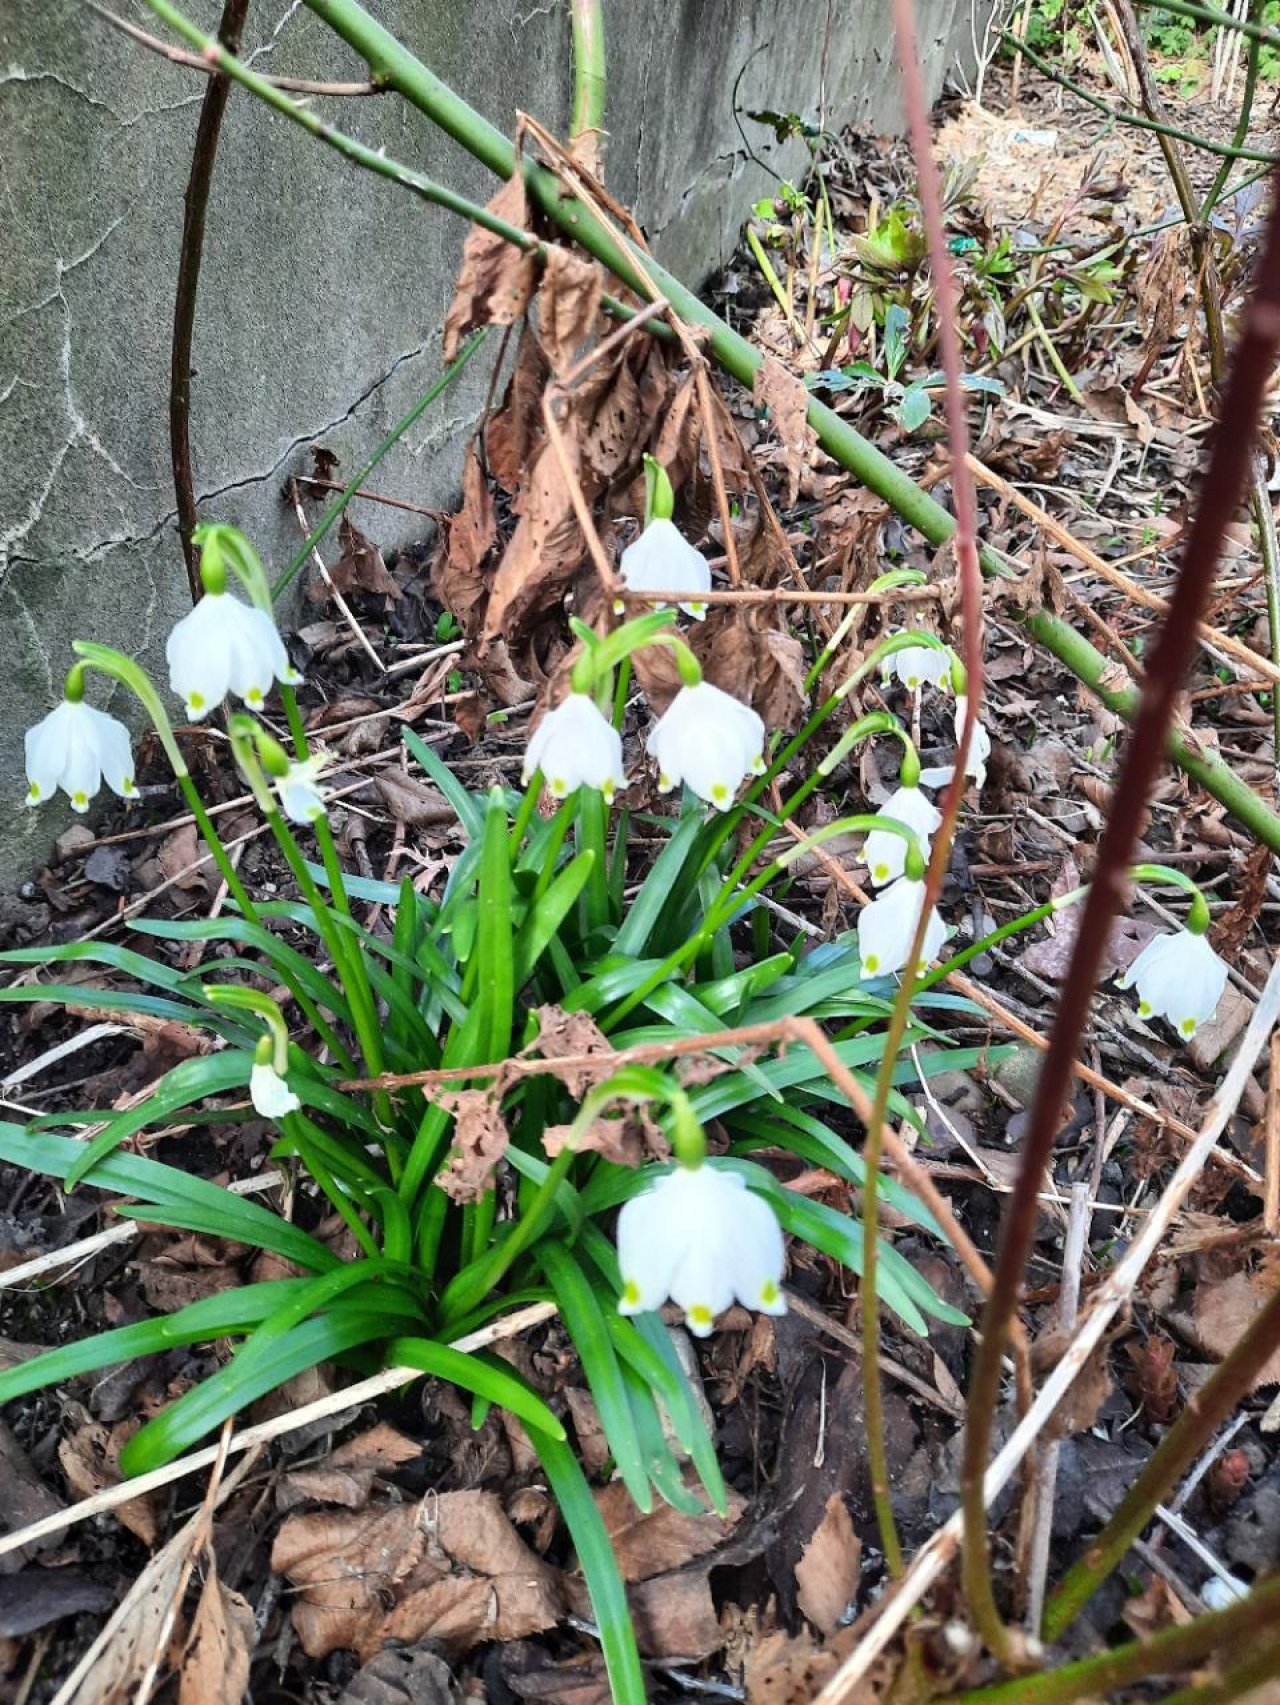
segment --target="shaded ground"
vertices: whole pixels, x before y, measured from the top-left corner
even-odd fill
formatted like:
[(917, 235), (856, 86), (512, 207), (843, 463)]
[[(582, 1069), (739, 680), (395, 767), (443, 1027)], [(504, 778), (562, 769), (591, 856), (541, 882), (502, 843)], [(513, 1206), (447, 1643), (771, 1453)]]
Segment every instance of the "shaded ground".
[[(1120, 129), (1098, 141), (1099, 115), (1023, 68), (1020, 113), (1008, 116), (1005, 73), (988, 81), (985, 114), (954, 106), (940, 114), (939, 153), (955, 165), (947, 215), (966, 288), (964, 316), (994, 387), (973, 403), (984, 533), (1113, 659), (1118, 678), (1139, 668), (1152, 611), (1016, 505), (1008, 485), (1148, 594), (1167, 590), (1208, 424), (1213, 389), (1192, 300), (1197, 276), (1154, 140)], [(254, 1624), (253, 1698), (604, 1700), (603, 1672), (564, 1534), (519, 1427), (492, 1414), (477, 1433), (454, 1393), (430, 1382), (253, 1460), (213, 1522), (222, 1607), (199, 1625), (206, 1650)], [(846, 1644), (839, 1625), (870, 1602), (884, 1575), (869, 1498), (851, 1281), (805, 1251), (788, 1275), (798, 1304), (778, 1323), (736, 1314), (696, 1357), (735, 1500), (727, 1523), (635, 1512), (607, 1475), (606, 1449), (569, 1340), (554, 1321), (504, 1349), (571, 1422), (622, 1555), (655, 1694), (806, 1701)], [(1049, 1362), (1063, 1301), (1063, 1244), (1071, 1187), (1082, 1184), (1089, 1226), (1078, 1281), (1085, 1298), (1160, 1191), (1211, 1096), (1272, 962), (1278, 899), (1270, 864), (1218, 806), (1169, 768), (1151, 807), (1143, 855), (1180, 867), (1206, 888), (1233, 977), (1217, 1019), (1185, 1050), (1110, 988), (1099, 998), (1087, 1061), (1105, 1087), (1081, 1087), (1059, 1144), (1029, 1282), (1028, 1321)], [(515, 775), (532, 704), (517, 698), (496, 715), (429, 586), (448, 585), (443, 544), (425, 523), (426, 544), (385, 563), (362, 533), (348, 532), (332, 576), (355, 612), (350, 623), (316, 577), (314, 614), (297, 639), (311, 688), (310, 725), (337, 754), (346, 864), (368, 876), (437, 882), (460, 847), (451, 810), (402, 763), (398, 729), (410, 722), (472, 786)], [(1248, 1087), (1227, 1134), (1066, 1425), (1051, 1530), (1059, 1559), (1113, 1507), (1164, 1428), (1278, 1282), (1274, 1086), (1264, 1071)], [(1085, 878), (1115, 777), (1119, 724), (1030, 642), (993, 592), (988, 608), (991, 776), (966, 813), (944, 899), (960, 945)], [(853, 362), (883, 365), (882, 337), (824, 323), (860, 293), (898, 303), (915, 326), (925, 282), (876, 265), (865, 247), (912, 179), (902, 146), (849, 137), (825, 154), (837, 240), (813, 250), (813, 213), (785, 200), (759, 220), (786, 312), (747, 248), (717, 287), (716, 302), (787, 366), (806, 373), (906, 470), (945, 489), (940, 423), (902, 424), (901, 394), (849, 380)], [(922, 1103), (930, 1139), (917, 1150), (987, 1254), (1024, 1130), (1037, 1050), (1010, 1023), (1044, 1034), (1069, 948), (1070, 923), (1060, 919), (968, 968), (989, 1016), (956, 1018), (957, 1039), (1021, 1043), (997, 1071), (936, 1081)], [(1076, 1641), (1163, 1626), (1194, 1605), (1215, 1566), (1245, 1580), (1280, 1561), (1280, 1416), (1265, 1415), (1278, 1367), (1181, 1499), (1200, 1553), (1162, 1528), (1093, 1603)], [(0, 1567), (0, 1659), (17, 1700), (50, 1700), (119, 1596), (197, 1504), (186, 1485), (84, 1526)], [(11, 943), (73, 939), (135, 911), (201, 917), (220, 901), (156, 764), (130, 823), (69, 832), (57, 862), (2, 917)], [(13, 1405), (1, 1430), (14, 1527), (112, 1480), (112, 1456), (136, 1422), (218, 1360), (218, 1348), (177, 1351)], [(0, 1358), (168, 1309), (249, 1276), (247, 1258), (192, 1238), (151, 1232), (86, 1257), (69, 1277), (0, 1291)], [(794, 455), (742, 396), (728, 399), (811, 587), (859, 591), (891, 564), (946, 574), (886, 510), (828, 463)], [(53, 1006), (5, 1012), (6, 1102), (28, 1114), (134, 1095), (195, 1043), (171, 1025), (121, 1027), (105, 1012), (71, 1022)], [(971, 1345), (964, 1328), (941, 1328), (921, 1342), (888, 1321), (890, 1444), (897, 1510), (911, 1550), (955, 1507), (959, 1407)], [(1202, 651), (1185, 706), (1196, 735), (1274, 802), (1276, 757), (1271, 684), (1221, 646)], [(13, 1268), (113, 1223), (86, 1191), (69, 1198), (8, 1172), (0, 1266)], [(858, 907), (851, 847), (799, 863), (785, 912), (815, 937), (850, 927)], [(1256, 544), (1242, 524), (1211, 620), (1220, 633), (1272, 658)], [(231, 1146), (216, 1126), (166, 1133), (152, 1152), (211, 1177), (246, 1179), (262, 1168), (271, 1136), (252, 1127)], [(254, 890), (283, 880), (246, 803), (233, 801), (215, 735), (190, 747)], [(1237, 305), (1260, 209), (1248, 188), (1223, 205), (1218, 257), (1227, 314)], [(1027, 1578), (1032, 1498), (1008, 1499), (995, 1510), (999, 1575), (1014, 1599)], [(850, 796), (879, 804), (894, 783), (869, 755), (816, 797), (808, 827), (835, 817)], [(896, 1243), (951, 1301), (974, 1306), (955, 1263), (935, 1245), (899, 1233)], [(925, 764), (946, 758), (950, 710), (888, 694), (891, 707), (918, 720)], [(1113, 941), (1112, 970), (1122, 969), (1159, 924), (1160, 906), (1145, 900)], [(377, 1654), (412, 1627), (428, 1593), (437, 1642)], [(932, 371), (930, 348), (911, 348), (897, 377), (904, 388)], [(804, 1187), (841, 1208), (850, 1196), (829, 1174), (807, 1173)], [(812, 656), (823, 616), (795, 606), (790, 622)], [(552, 674), (559, 643), (533, 631), (524, 655)], [(683, 524), (724, 550), (710, 504)], [(747, 520), (738, 546), (751, 579), (760, 531)], [(272, 1401), (293, 1407), (318, 1393), (327, 1374)], [(1221, 136), (1232, 119), (1199, 106), (1196, 121)], [(376, 536), (377, 509), (364, 502), (358, 521)]]

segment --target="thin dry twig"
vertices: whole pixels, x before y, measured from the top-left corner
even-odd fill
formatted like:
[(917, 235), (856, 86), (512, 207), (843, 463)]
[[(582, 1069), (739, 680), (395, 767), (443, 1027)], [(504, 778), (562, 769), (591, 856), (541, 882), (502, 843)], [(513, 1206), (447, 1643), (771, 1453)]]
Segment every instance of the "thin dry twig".
[[(1111, 1271), (1099, 1284), (1079, 1330), (1032, 1405), (985, 1474), (982, 1490), (988, 1507), (1011, 1478), (1118, 1313), (1129, 1302), (1138, 1279), (1169, 1228), (1238, 1105), (1258, 1059), (1280, 1015), (1280, 967), (1272, 971), (1234, 1061), (1191, 1147), (1172, 1175), (1157, 1206)], [(906, 1574), (870, 1611), (867, 1630), (844, 1663), (815, 1698), (812, 1705), (848, 1705), (876, 1659), (955, 1556), (963, 1529), (963, 1514), (958, 1510), (915, 1556)]]

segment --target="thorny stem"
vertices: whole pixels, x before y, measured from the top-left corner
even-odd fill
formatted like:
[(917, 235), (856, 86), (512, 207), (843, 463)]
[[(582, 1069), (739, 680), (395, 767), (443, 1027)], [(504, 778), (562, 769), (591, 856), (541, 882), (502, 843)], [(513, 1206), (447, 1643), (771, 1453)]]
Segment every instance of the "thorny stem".
[(1280, 1609), (1280, 1576), (1271, 1576), (1255, 1588), (1247, 1599), (1220, 1612), (1210, 1613), (1071, 1665), (952, 1695), (952, 1705), (1067, 1705), (1086, 1697), (1106, 1697), (1150, 1675), (1171, 1672), (1197, 1664), (1214, 1652), (1270, 1629)]
[(1128, 753), (1114, 793), (1076, 943), (1060, 995), (1058, 1011), (1037, 1083), (1023, 1158), (1006, 1210), (992, 1295), (984, 1312), (979, 1346), (970, 1377), (962, 1470), (963, 1566), (966, 1597), (971, 1609), (980, 1608), (984, 1632), (995, 1611), (988, 1565), (983, 1481), (1001, 1382), (1001, 1359), (1035, 1229), (1038, 1192), (1058, 1131), (1077, 1043), (1085, 1024), (1111, 920), (1122, 899), (1128, 866), (1182, 682), (1196, 644), (1196, 626), (1210, 595), (1217, 556), (1244, 489), (1255, 432), (1280, 337), (1280, 206), (1273, 205), (1254, 295), (1246, 309), (1211, 460), (1166, 619), (1160, 631), (1142, 687)]
[(965, 766), (983, 696), (982, 585), (977, 546), (977, 512), (974, 485), (967, 466), (968, 438), (957, 323), (959, 306), (954, 275), (947, 255), (940, 186), (931, 150), (928, 102), (919, 63), (912, 0), (893, 0), (893, 18), (903, 94), (929, 250), (942, 361), (946, 377), (945, 404), (956, 520), (953, 538), (961, 590), (962, 614), (962, 658), (967, 679), (967, 707), (953, 773), (942, 803), (942, 821), (933, 842), (915, 934), (888, 1022), (865, 1142), (865, 1180), (863, 1188), (864, 1264), (859, 1293), (866, 1431), (873, 1498), (888, 1570), (896, 1578), (903, 1569), (902, 1549), (892, 1508), (881, 1377), (878, 1285), (878, 1187), (885, 1126), (896, 1058), (909, 1021), (917, 968), (931, 911), (939, 895), (966, 786)]
[(1118, 1507), (1085, 1553), (1071, 1568), (1048, 1601), (1044, 1621), (1044, 1638), (1050, 1642), (1060, 1637), (1099, 1586), (1113, 1573), (1160, 1503), (1245, 1396), (1280, 1343), (1280, 1294), (1278, 1290), (1254, 1319), (1223, 1362), (1176, 1419)]
[[(201, 596), (197, 553), (191, 537), (198, 523), (190, 440), (191, 353), (208, 202), (223, 116), (232, 84), (225, 74), (211, 75), (202, 101), (184, 204), (184, 220), (176, 283), (171, 353), (170, 420), (171, 455), (180, 536), (193, 603)], [(238, 52), (249, 0), (225, 0), (217, 39), (230, 54)]]

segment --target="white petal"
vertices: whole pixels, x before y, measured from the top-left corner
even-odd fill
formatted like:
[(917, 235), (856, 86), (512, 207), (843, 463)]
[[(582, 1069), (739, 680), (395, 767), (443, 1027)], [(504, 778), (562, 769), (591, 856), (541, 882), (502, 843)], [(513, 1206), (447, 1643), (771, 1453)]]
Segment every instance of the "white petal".
[(1163, 1017), (1188, 1041), (1199, 1026), (1215, 1013), (1227, 981), (1227, 966), (1204, 937), (1182, 929), (1154, 937), (1117, 981), (1121, 988), (1137, 987), (1140, 1016)]
[[(917, 787), (899, 787), (878, 810), (876, 815), (903, 823), (918, 835), (926, 858), (929, 851), (929, 838), (943, 820), (941, 814)], [(868, 834), (860, 856), (868, 868), (873, 884), (881, 885), (903, 875), (908, 844), (902, 837), (888, 830), (873, 830)]]
[[(857, 927), (861, 980), (895, 973), (905, 968), (923, 901), (925, 885), (904, 876), (882, 891), (859, 915)], [(930, 913), (922, 950), (921, 965), (926, 964), (935, 957), (947, 937), (945, 925), (935, 907)]]
[(55, 792), (63, 772), (68, 734), (68, 713), (74, 713), (74, 706), (64, 699), (58, 706), (25, 734), (25, 769), (29, 785), (27, 804), (32, 805), (46, 802)]
[(896, 651), (883, 660), (881, 667), (882, 677), (887, 680), (895, 677), (911, 690), (918, 691), (926, 685), (939, 685), (944, 683), (949, 674), (951, 663), (951, 655), (943, 648), (930, 646), (908, 646)]
[(270, 1063), (255, 1063), (251, 1069), (250, 1093), (253, 1106), (262, 1117), (276, 1120), (300, 1107), (300, 1100), (289, 1088), (286, 1080), (278, 1075)]
[(137, 797), (137, 789), (134, 783), (134, 766), (129, 731), (121, 721), (93, 707), (86, 706), (94, 733), (103, 777), (109, 788), (119, 796), (127, 799)]
[(189, 613), (175, 625), (166, 642), (166, 656), (169, 666), (171, 691), (183, 700), (188, 717), (198, 720), (212, 712), (226, 696), (229, 686), (230, 661), (219, 607), (230, 600), (224, 595), (206, 593)]
[(662, 791), (685, 781), (701, 798), (722, 810), (728, 809), (743, 779), (757, 769), (763, 751), (764, 723), (750, 706), (704, 681), (693, 687), (683, 687), (647, 737), (646, 749), (658, 762)]
[[(710, 567), (703, 555), (687, 541), (671, 521), (660, 519), (650, 522), (639, 537), (622, 554), (619, 570), (624, 583), (630, 590), (639, 592), (669, 590), (688, 591), (695, 594), (709, 592), (711, 585)], [(706, 606), (691, 600), (680, 605), (684, 611), (701, 619)]]
[(671, 1219), (667, 1198), (670, 1181), (677, 1174), (670, 1174), (657, 1180), (641, 1193), (630, 1198), (621, 1209), (617, 1224), (618, 1257), (624, 1289), (619, 1308), (625, 1314), (655, 1310), (669, 1297), (671, 1275), (681, 1254), (679, 1242), (666, 1235)]
[(304, 761), (291, 763), (287, 775), (276, 780), (275, 786), (284, 813), (292, 822), (309, 825), (325, 814), (325, 792), (320, 786), (318, 780), (324, 761), (321, 757), (313, 756)]
[[(992, 742), (988, 732), (980, 719), (975, 721), (966, 762), (966, 775), (974, 780), (980, 790), (985, 784), (987, 771), (987, 761), (991, 754)], [(963, 695), (957, 695), (954, 724), (957, 742), (960, 740), (967, 711), (967, 698)]]
[(521, 776), (526, 784), (540, 768), (549, 792), (556, 798), (565, 798), (582, 785), (593, 787), (611, 799), (615, 791), (626, 786), (620, 736), (587, 694), (571, 692), (557, 708), (547, 713), (528, 742)]

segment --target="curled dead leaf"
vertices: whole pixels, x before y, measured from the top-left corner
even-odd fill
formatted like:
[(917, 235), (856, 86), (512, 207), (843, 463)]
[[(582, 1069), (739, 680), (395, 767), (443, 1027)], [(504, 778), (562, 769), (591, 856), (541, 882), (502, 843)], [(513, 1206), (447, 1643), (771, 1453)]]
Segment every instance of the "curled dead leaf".
[(558, 245), (548, 245), (542, 282), (537, 295), (539, 341), (556, 377), (561, 378), (579, 358), (595, 333), (603, 286), (603, 273), (598, 264)]
[[(522, 250), (490, 230), (472, 224), (464, 244), (462, 265), (444, 326), (443, 352), (446, 363), (455, 360), (464, 337), (482, 325), (513, 325), (525, 311), (532, 296), (537, 276), (537, 263), (532, 251)], [(510, 224), (524, 229), (529, 221), (524, 177), (517, 171), (488, 203), (488, 211)]]
[(447, 1161), (434, 1181), (454, 1202), (475, 1202), (491, 1187), (495, 1167), (507, 1150), (510, 1138), (497, 1096), (490, 1090), (463, 1090), (437, 1094), (432, 1098), (455, 1117), (453, 1140)]
[[(527, 1051), (546, 1059), (558, 1061), (587, 1056), (605, 1056), (614, 1053), (613, 1046), (591, 1016), (584, 1012), (567, 1012), (554, 1004), (545, 1004), (535, 1009), (534, 1016), (538, 1024), (538, 1034)], [(558, 1074), (571, 1094), (580, 1099), (589, 1087), (598, 1082), (602, 1073), (586, 1066), (566, 1069)]]
[(219, 1578), (214, 1557), (210, 1551), (206, 1567), (205, 1578), (182, 1657), (179, 1679), (179, 1705), (240, 1705), (248, 1688), (252, 1655), (256, 1644), (255, 1620), (252, 1606), (242, 1595), (226, 1587)]
[(795, 1564), (798, 1606), (805, 1616), (821, 1633), (829, 1635), (835, 1631), (856, 1595), (859, 1583), (862, 1545), (854, 1529), (844, 1497), (834, 1492), (828, 1499), (822, 1518)]
[(713, 608), (692, 639), (692, 647), (710, 683), (752, 705), (764, 722), (767, 730), (787, 729), (797, 725), (805, 705), (803, 646), (797, 638), (773, 626), (766, 606), (746, 610), (730, 606)]
[(817, 437), (807, 422), (808, 393), (802, 380), (772, 357), (766, 357), (754, 376), (753, 393), (755, 403), (768, 409), (779, 443), (786, 484), (784, 506), (791, 509), (797, 500), (801, 475), (809, 461)]

